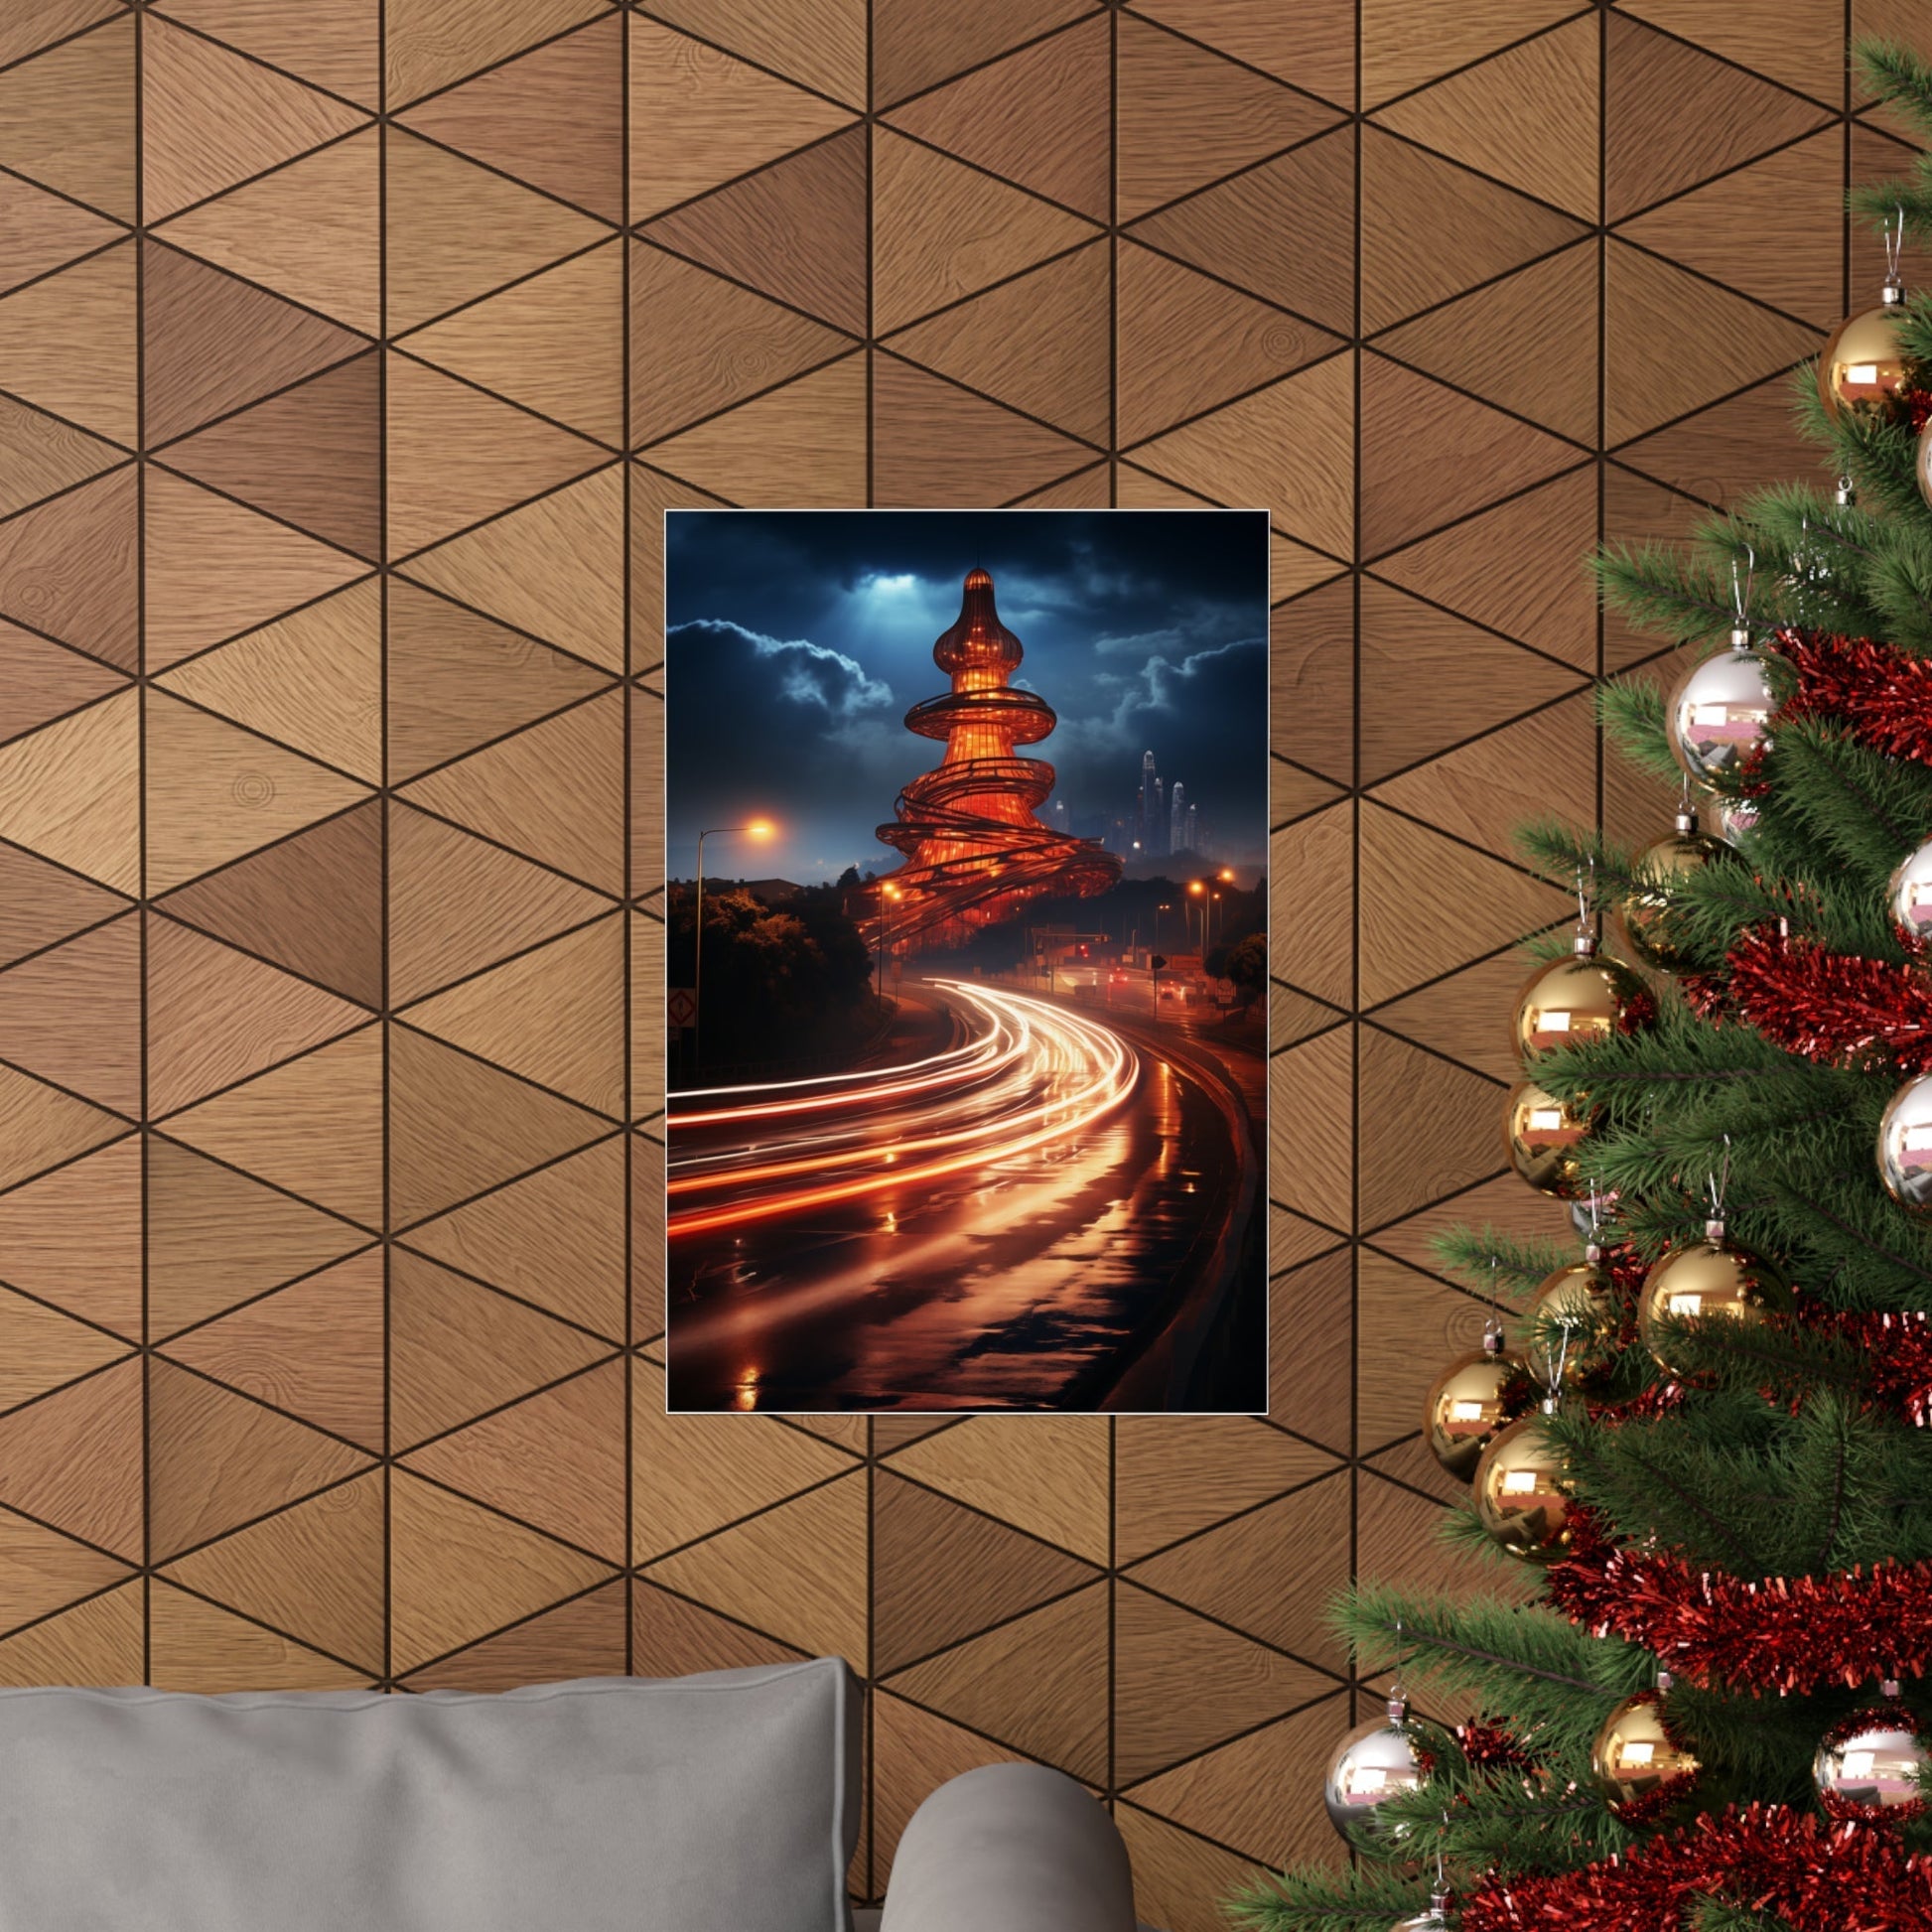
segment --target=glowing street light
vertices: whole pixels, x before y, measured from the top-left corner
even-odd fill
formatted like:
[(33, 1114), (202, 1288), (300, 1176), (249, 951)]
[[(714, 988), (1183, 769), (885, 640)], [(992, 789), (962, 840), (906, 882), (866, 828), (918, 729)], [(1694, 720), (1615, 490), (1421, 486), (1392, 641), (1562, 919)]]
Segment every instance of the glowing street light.
[(737, 825), (702, 830), (697, 841), (696, 894), (696, 917), (694, 930), (693, 1017), (693, 1064), (701, 1069), (702, 976), (701, 972), (703, 917), (704, 866), (704, 840), (712, 836), (742, 835), (762, 841), (774, 836), (776, 828), (768, 819), (759, 818)]

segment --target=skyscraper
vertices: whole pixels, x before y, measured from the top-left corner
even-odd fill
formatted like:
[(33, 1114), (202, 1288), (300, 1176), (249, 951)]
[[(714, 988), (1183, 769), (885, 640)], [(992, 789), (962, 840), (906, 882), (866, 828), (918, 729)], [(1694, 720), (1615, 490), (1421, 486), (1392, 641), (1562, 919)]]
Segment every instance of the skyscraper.
[(1169, 854), (1183, 852), (1189, 848), (1187, 833), (1187, 808), (1184, 801), (1184, 783), (1176, 779), (1171, 789)]
[(1143, 855), (1151, 854), (1154, 848), (1153, 829), (1158, 813), (1157, 799), (1159, 782), (1154, 752), (1150, 749), (1144, 754), (1139, 801), (1139, 821), (1136, 836)]

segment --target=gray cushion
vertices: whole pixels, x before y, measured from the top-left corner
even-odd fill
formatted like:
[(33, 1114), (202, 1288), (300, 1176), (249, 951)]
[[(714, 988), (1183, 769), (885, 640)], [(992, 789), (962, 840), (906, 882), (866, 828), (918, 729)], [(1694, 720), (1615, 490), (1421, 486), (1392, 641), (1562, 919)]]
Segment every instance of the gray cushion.
[(0, 1690), (0, 1932), (849, 1932), (844, 1879), (859, 1826), (859, 1692), (846, 1666), (832, 1659), (674, 1680), (590, 1679), (488, 1697), (470, 1694), (281, 1693), (203, 1698), (147, 1691)]

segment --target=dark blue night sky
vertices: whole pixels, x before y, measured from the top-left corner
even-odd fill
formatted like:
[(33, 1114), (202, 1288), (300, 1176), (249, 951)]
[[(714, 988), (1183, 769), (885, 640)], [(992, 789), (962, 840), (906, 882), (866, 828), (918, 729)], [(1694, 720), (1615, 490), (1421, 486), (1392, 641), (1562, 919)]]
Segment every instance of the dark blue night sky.
[(903, 730), (904, 711), (947, 687), (931, 656), (932, 640), (958, 617), (962, 577), (977, 564), (994, 574), (1000, 615), (1027, 647), (1020, 677), (1058, 712), (1058, 730), (1030, 753), (1054, 764), (1071, 828), (1084, 833), (1133, 810), (1143, 752), (1154, 749), (1163, 780), (1180, 780), (1211, 831), (1215, 859), (1247, 869), (1265, 861), (1268, 569), (1266, 515), (1255, 511), (759, 512), (671, 511), (667, 518), (668, 874), (690, 877), (697, 831), (768, 813), (782, 830), (769, 845), (707, 846), (707, 871), (720, 876), (783, 876), (805, 885), (833, 879), (849, 865), (884, 873), (900, 860), (873, 836), (907, 777), (937, 762), (943, 748)]

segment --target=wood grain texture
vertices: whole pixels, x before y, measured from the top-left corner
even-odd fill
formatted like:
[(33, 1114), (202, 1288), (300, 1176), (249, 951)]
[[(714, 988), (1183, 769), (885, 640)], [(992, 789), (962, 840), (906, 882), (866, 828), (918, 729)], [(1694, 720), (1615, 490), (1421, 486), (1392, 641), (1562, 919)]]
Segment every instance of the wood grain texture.
[(385, 0), (387, 83), (392, 104), (407, 101), (505, 60), (604, 11), (610, 0)]
[(123, 917), (85, 933), (0, 975), (0, 1054), (31, 1073), (130, 1117), (138, 1117), (141, 1107), (142, 967), (139, 920)]
[(142, 1153), (138, 1137), (128, 1137), (0, 1196), (0, 1249), (5, 1252), (4, 1279), (42, 1300), (128, 1339), (140, 1339), (142, 1320)]
[(97, 475), (123, 460), (123, 453), (110, 444), (9, 398), (0, 398), (0, 516), (8, 515)]
[(130, 1563), (142, 1562), (142, 1364), (137, 1360), (115, 1365), (0, 1418), (0, 1503), (36, 1518), (55, 1529)]
[[(884, 352), (876, 352), (872, 371), (874, 499), (885, 505), (960, 505), (1010, 501), (1089, 462), (1089, 451), (1060, 433)], [(956, 453), (965, 447), (975, 451), (975, 462), (961, 464)]]
[(17, 1408), (124, 1357), (130, 1351), (122, 1341), (16, 1293), (0, 1290), (0, 1410)]
[(649, 462), (729, 502), (832, 507), (863, 491), (866, 461), (866, 368), (863, 356), (851, 354), (767, 395), (745, 403), (649, 448)]
[(130, 689), (0, 748), (0, 837), (130, 896), (141, 881), (139, 753), (140, 739), (139, 695)]
[(0, 178), (0, 294), (52, 271), (118, 238), (122, 231), (116, 223), (18, 177)]
[(9, 1630), (52, 1613), (64, 1605), (103, 1589), (126, 1577), (126, 1568), (117, 1561), (9, 1511), (0, 1513), (0, 1629)]
[(44, 1684), (117, 1686), (134, 1681), (141, 1672), (145, 1648), (144, 1591), (137, 1582), (102, 1594), (0, 1642), (0, 1683), (23, 1686)]
[(947, 1430), (897, 1452), (894, 1469), (1089, 1561), (1105, 1564), (1109, 1547), (1107, 1454), (1105, 1440), (1082, 1419), (1046, 1417), (1019, 1436), (973, 1424)]
[(366, 1689), (369, 1681), (367, 1674), (322, 1655), (190, 1593), (157, 1582), (149, 1598), (149, 1679), (160, 1690), (214, 1695), (244, 1690), (268, 1682), (293, 1690)]
[(1334, 1457), (1264, 1423), (1241, 1417), (1139, 1418), (1123, 1418), (1118, 1431), (1117, 1473), (1126, 1477), (1114, 1505), (1118, 1561), (1136, 1563), (1151, 1554), (1333, 1470)]
[[(866, 106), (868, 58), (866, 0), (798, 0), (780, 9), (759, 0), (662, 0), (652, 11), (661, 19), (855, 107)], [(876, 32), (873, 59), (880, 59)], [(1025, 0), (1036, 9), (1041, 0)]]
[(1339, 105), (1352, 108), (1355, 99), (1356, 10), (1351, 0), (1306, 0), (1291, 13), (1265, 0), (1139, 0), (1136, 13)]
[(138, 350), (135, 304), (136, 260), (133, 245), (121, 244), (0, 298), (0, 361), (8, 375), (7, 387), (21, 398), (131, 448), (140, 434), (136, 389)]
[(135, 219), (137, 172), (134, 138), (135, 39), (132, 22), (124, 15), (0, 74), (0, 163), (123, 222)]
[(538, 1683), (622, 1675), (628, 1657), (626, 1586), (621, 1581), (603, 1587), (462, 1650), (413, 1675), (411, 1689), (443, 1689), (494, 1693)]
[(248, 55), (372, 109), (376, 106), (379, 83), (377, 0), (310, 0), (293, 12), (277, 0), (171, 0), (171, 17)]

